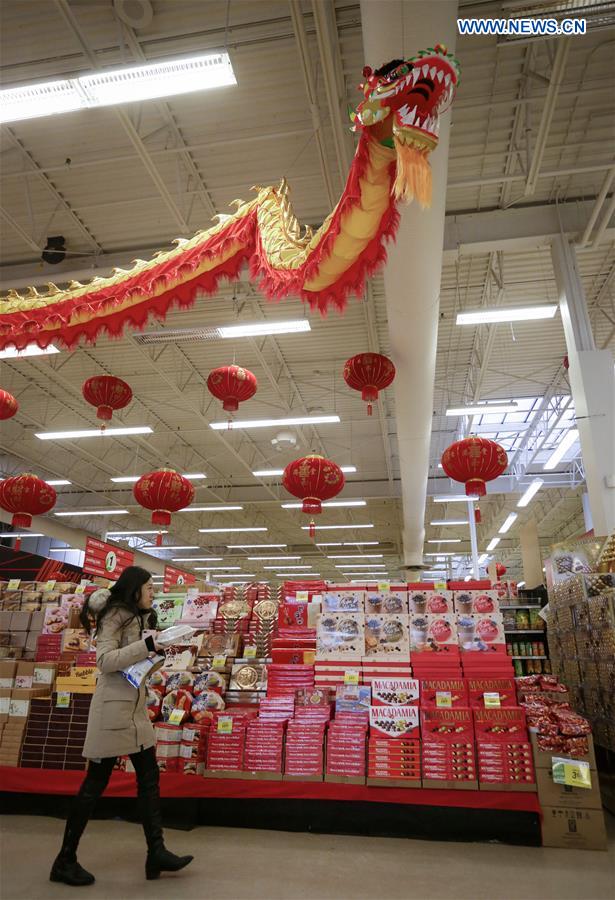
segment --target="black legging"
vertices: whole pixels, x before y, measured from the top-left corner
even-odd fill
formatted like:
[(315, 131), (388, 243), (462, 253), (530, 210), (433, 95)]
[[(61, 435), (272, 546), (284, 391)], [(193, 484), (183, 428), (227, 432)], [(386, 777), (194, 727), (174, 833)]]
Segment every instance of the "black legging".
[[(99, 798), (106, 788), (118, 757), (106, 757), (98, 761), (90, 760), (86, 776), (81, 786), (80, 793), (88, 782), (99, 791), (98, 796)], [(155, 776), (156, 783), (159, 783), (159, 771), (154, 747), (152, 747), (130, 755), (130, 759), (135, 769), (138, 785), (142, 782), (143, 778), (150, 776)]]

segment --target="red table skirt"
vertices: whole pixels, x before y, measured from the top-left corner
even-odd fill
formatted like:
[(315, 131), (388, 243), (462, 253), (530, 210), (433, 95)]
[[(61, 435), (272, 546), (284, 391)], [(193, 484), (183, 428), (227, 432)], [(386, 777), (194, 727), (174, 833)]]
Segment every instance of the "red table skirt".
[[(537, 795), (533, 793), (498, 791), (435, 790), (431, 789), (370, 787), (359, 785), (318, 782), (285, 782), (231, 779), (212, 779), (194, 775), (163, 773), (161, 777), (161, 796), (172, 798), (207, 798), (288, 799), (369, 802), (509, 810), (541, 813)], [(11, 767), (0, 767), (0, 791), (68, 795), (76, 794), (85, 772)], [(136, 795), (135, 774), (114, 772), (104, 796), (117, 797), (131, 797)]]

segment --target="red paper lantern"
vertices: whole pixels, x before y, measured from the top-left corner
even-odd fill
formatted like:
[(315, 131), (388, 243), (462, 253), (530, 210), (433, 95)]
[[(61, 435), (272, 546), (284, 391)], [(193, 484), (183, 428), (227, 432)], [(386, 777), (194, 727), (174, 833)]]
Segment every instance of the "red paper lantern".
[[(171, 525), (171, 514), (188, 506), (194, 498), (194, 488), (190, 481), (171, 469), (162, 469), (143, 475), (135, 484), (133, 488), (133, 494), (137, 502), (143, 507), (152, 511), (151, 522), (156, 525)], [(157, 547), (162, 545), (162, 534), (158, 533), (156, 541)]]
[(486, 483), (500, 476), (505, 470), (508, 464), (507, 455), (503, 447), (491, 440), (476, 436), (471, 436), (449, 446), (444, 452), (441, 459), (442, 465), (446, 475), (454, 480), (465, 484), (466, 496), (484, 496), (486, 492)]
[(17, 412), (19, 408), (18, 400), (7, 391), (0, 389), (0, 420), (6, 420), (12, 418)]
[(133, 395), (130, 386), (124, 381), (114, 376), (104, 375), (99, 375), (86, 380), (82, 387), (82, 392), (86, 401), (97, 408), (97, 418), (106, 421), (110, 421), (114, 410), (125, 408), (131, 400)]
[(495, 568), (496, 575), (498, 579), (502, 577), (507, 571), (507, 567), (501, 563), (496, 563)]
[[(14, 528), (30, 528), (33, 515), (41, 515), (52, 509), (55, 505), (57, 497), (55, 489), (44, 481), (33, 474), (28, 473), (6, 479), (0, 483), (0, 505), (4, 510), (13, 514), (11, 523)], [(14, 549), (19, 549), (22, 541), (18, 538)]]
[(211, 371), (207, 380), (207, 385), (211, 394), (218, 399), (223, 401), (223, 409), (228, 412), (237, 412), (239, 403), (250, 399), (256, 392), (258, 384), (255, 375), (243, 367), (232, 365), (217, 368)]
[(362, 399), (368, 402), (367, 413), (372, 416), (372, 402), (378, 399), (379, 391), (385, 389), (393, 382), (395, 375), (395, 367), (392, 361), (382, 354), (367, 352), (355, 356), (346, 361), (343, 372), (343, 376), (348, 386), (362, 393)]
[[(322, 502), (334, 498), (344, 487), (345, 480), (343, 472), (337, 464), (319, 455), (312, 454), (294, 461), (287, 465), (282, 476), (282, 484), (289, 493), (303, 501), (302, 511), (311, 515), (320, 514), (322, 510)], [(310, 523), (310, 536), (315, 537), (315, 525), (312, 519)]]

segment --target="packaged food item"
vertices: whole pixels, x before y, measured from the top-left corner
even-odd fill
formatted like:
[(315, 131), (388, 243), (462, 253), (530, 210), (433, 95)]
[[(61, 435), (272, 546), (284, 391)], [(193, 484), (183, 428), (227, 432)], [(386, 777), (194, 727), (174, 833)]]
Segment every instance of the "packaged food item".
[(376, 658), (397, 657), (405, 659), (409, 658), (410, 649), (408, 617), (404, 615), (383, 614), (381, 615), (368, 615), (365, 620), (365, 656)]
[(190, 717), (195, 722), (200, 723), (213, 719), (213, 712), (217, 710), (225, 710), (225, 702), (222, 696), (218, 692), (207, 690), (199, 693), (193, 700), (190, 709)]
[(180, 725), (189, 717), (192, 700), (192, 695), (188, 690), (178, 689), (166, 694), (162, 701), (161, 712), (161, 717), (164, 722), (168, 722), (172, 714), (175, 710), (180, 710), (183, 715), (175, 717), (180, 721), (175, 721), (171, 724)]
[(369, 722), (371, 732), (391, 737), (408, 737), (419, 738), (419, 710), (417, 706), (410, 705), (406, 706), (385, 706), (371, 707)]
[(168, 672), (166, 679), (165, 689), (167, 694), (180, 688), (191, 693), (193, 689), (194, 681), (194, 677), (191, 672), (183, 671), (181, 672)]

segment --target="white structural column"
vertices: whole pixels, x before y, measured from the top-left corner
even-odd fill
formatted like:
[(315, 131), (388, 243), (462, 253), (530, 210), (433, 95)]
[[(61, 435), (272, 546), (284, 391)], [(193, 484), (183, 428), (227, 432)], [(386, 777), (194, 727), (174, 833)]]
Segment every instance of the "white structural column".
[(534, 518), (530, 518), (527, 522), (520, 527), (519, 532), (523, 570), (523, 578), (525, 581), (525, 588), (529, 590), (537, 587), (543, 583), (542, 561), (537, 523)]
[(559, 296), (559, 301), (568, 354), (570, 381), (575, 408), (594, 531), (596, 535), (607, 535), (615, 529), (615, 375), (613, 356), (609, 350), (596, 350), (584, 292), (578, 271), (575, 250), (566, 237), (560, 236), (552, 241), (552, 258)]
[[(397, 372), (394, 387), (403, 508), (403, 545), (405, 566), (415, 566), (423, 563), (424, 521), (431, 435), (446, 192), (450, 121), (449, 112), (442, 116), (439, 145), (430, 158), (433, 175), (433, 196), (431, 210), (422, 211), (416, 203), (401, 209), (401, 221), (395, 245), (390, 245), (384, 275), (388, 320), (393, 359)], [(438, 42), (445, 44), (451, 52), (455, 48), (457, 0), (442, 0), (427, 3), (422, 0), (361, 0), (362, 26), (365, 64), (375, 69), (394, 58), (408, 58)]]

